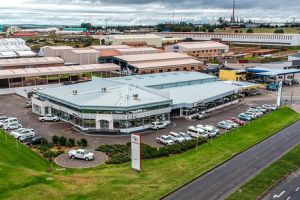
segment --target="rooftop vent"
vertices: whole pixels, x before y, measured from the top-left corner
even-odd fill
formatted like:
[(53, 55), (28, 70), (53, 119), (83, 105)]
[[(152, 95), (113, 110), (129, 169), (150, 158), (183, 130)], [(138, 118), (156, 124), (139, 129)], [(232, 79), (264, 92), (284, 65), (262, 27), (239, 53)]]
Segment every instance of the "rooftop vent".
[(138, 94), (133, 94), (133, 98), (134, 100), (138, 100)]
[(105, 87), (101, 88), (102, 93), (103, 92), (106, 92), (108, 90), (106, 89), (108, 88)]
[(78, 94), (78, 90), (73, 90), (72, 93), (73, 95), (77, 95)]

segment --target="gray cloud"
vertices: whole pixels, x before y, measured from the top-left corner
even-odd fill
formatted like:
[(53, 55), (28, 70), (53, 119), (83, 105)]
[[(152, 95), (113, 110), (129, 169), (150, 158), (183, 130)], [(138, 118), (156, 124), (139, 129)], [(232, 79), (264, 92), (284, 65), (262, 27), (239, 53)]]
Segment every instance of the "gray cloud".
[[(171, 21), (172, 17), (173, 9), (175, 10), (175, 21), (183, 21), (199, 23), (204, 22), (213, 22), (219, 17), (224, 17), (229, 18), (231, 14), (232, 0), (105, 0), (17, 0), (22, 2), (20, 5), (0, 4), (0, 24), (9, 23), (25, 23), (48, 24), (79, 24), (82, 22), (89, 22), (102, 25), (105, 23), (105, 18), (109, 19), (110, 24), (135, 24), (142, 20), (143, 24), (155, 24), (157, 23)], [(279, 0), (237, 0), (237, 17), (256, 19), (256, 21), (280, 21), (282, 22), (291, 21), (293, 17), (300, 18), (299, 10), (300, 6), (299, 0), (291, 0), (287, 1)]]

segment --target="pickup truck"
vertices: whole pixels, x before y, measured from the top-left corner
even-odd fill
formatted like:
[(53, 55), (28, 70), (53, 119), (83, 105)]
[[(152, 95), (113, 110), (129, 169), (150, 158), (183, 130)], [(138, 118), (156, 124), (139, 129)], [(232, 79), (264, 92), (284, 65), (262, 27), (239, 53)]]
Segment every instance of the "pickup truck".
[(94, 158), (94, 154), (86, 150), (82, 149), (79, 149), (75, 150), (71, 150), (68, 152), (69, 158), (73, 159), (77, 158), (75, 159), (82, 159), (88, 161), (93, 160)]
[(56, 122), (60, 120), (58, 116), (54, 116), (49, 114), (48, 115), (39, 117), (39, 121), (44, 122), (46, 121), (51, 122)]
[(166, 145), (171, 145), (175, 143), (171, 138), (170, 136), (163, 135), (159, 137), (156, 137), (156, 141), (159, 143)]

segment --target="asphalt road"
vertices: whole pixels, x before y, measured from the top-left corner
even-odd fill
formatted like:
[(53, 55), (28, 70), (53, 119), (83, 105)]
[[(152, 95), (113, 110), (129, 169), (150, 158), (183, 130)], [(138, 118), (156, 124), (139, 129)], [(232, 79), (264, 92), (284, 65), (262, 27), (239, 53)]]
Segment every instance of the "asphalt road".
[(300, 198), (300, 170), (298, 170), (298, 171), (292, 174), (282, 181), (267, 194), (263, 199), (264, 200), (272, 200), (270, 199), (279, 200), (299, 200)]
[(252, 148), (242, 153), (220, 166), (195, 180), (166, 197), (165, 200), (208, 200), (225, 199), (230, 194), (252, 177), (267, 166), (270, 163), (278, 159), (290, 149), (300, 143), (300, 120), (298, 122), (278, 133)]

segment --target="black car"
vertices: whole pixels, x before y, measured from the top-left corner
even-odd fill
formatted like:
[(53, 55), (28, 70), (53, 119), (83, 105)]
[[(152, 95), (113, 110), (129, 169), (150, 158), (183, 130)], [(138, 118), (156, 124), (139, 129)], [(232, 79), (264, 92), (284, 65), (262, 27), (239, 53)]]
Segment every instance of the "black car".
[(37, 136), (35, 137), (34, 137), (23, 142), (27, 145), (30, 146), (37, 145), (41, 144), (44, 139), (43, 137)]

